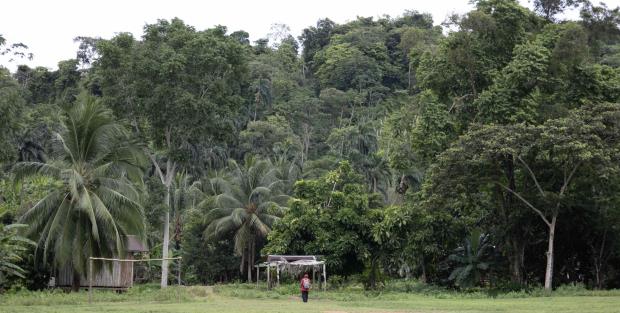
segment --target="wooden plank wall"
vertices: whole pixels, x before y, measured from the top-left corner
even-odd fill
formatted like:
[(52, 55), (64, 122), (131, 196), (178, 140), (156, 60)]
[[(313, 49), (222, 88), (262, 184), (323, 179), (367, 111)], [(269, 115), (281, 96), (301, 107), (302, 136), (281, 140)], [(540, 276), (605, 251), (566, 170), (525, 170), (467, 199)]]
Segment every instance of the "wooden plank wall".
[[(133, 274), (132, 268), (133, 266), (133, 262), (125, 262), (111, 261), (113, 264), (111, 272), (109, 266), (103, 266), (100, 271), (94, 273), (93, 286), (95, 287), (108, 288), (127, 288), (132, 286)], [(68, 266), (59, 270), (56, 279), (56, 286), (63, 287), (72, 285), (73, 277), (73, 272)], [(87, 274), (81, 278), (80, 283), (81, 287), (87, 287), (89, 284)]]

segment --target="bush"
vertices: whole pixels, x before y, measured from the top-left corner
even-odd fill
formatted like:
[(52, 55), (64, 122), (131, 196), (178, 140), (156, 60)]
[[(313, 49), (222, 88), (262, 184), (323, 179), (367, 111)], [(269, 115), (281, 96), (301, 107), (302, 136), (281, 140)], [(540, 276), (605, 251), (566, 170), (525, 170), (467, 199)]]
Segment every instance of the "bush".
[(346, 284), (346, 280), (345, 277), (338, 275), (333, 275), (329, 277), (328, 284), (328, 288), (331, 289), (338, 289), (342, 288)]

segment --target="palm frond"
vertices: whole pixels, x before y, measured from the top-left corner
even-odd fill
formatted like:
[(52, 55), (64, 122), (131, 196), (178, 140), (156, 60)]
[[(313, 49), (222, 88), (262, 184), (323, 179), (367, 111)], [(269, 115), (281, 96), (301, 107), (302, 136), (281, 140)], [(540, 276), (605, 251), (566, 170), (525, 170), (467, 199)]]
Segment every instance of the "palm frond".
[(16, 182), (20, 182), (27, 178), (37, 175), (53, 177), (55, 179), (60, 179), (61, 169), (57, 167), (52, 164), (43, 163), (39, 162), (20, 162), (14, 166), (12, 171), (14, 175), (14, 179)]

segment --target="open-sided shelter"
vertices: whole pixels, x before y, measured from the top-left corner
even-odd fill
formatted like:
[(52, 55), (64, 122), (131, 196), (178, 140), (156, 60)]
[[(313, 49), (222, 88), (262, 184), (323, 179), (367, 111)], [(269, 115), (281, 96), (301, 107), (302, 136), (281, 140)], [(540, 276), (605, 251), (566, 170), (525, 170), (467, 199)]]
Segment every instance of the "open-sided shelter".
[(325, 261), (318, 259), (318, 256), (312, 255), (268, 255), (267, 261), (254, 266), (257, 268), (257, 284), (258, 284), (260, 272), (260, 268), (267, 268), (267, 280), (268, 286), (271, 286), (271, 268), (276, 268), (276, 281), (278, 285), (280, 281), (280, 272), (287, 272), (295, 275), (307, 271), (312, 270), (312, 275), (313, 281), (316, 281), (316, 274), (319, 273), (319, 278), (322, 274), (323, 280), (323, 289), (326, 289), (327, 279)]

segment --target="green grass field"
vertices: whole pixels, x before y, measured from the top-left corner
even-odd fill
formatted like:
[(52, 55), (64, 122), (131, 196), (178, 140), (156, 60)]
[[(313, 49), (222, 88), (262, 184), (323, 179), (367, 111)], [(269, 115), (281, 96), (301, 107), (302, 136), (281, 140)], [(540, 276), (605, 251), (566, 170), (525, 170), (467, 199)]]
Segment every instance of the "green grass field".
[(535, 296), (531, 297), (499, 298), (472, 296), (429, 295), (395, 292), (368, 295), (358, 291), (342, 292), (312, 292), (309, 303), (302, 303), (298, 297), (277, 291), (253, 290), (246, 286), (240, 287), (223, 287), (215, 292), (211, 288), (199, 287), (183, 288), (179, 290), (172, 288), (166, 291), (141, 290), (118, 294), (111, 292), (96, 292), (93, 305), (87, 303), (88, 296), (86, 292), (68, 294), (59, 292), (33, 292), (9, 294), (0, 297), (0, 312), (151, 312), (329, 312), (333, 313), (354, 312), (413, 312), (417, 313), (436, 312), (557, 312), (565, 313), (590, 312), (620, 312), (620, 294), (616, 292), (604, 292), (578, 296), (556, 295), (548, 297)]

